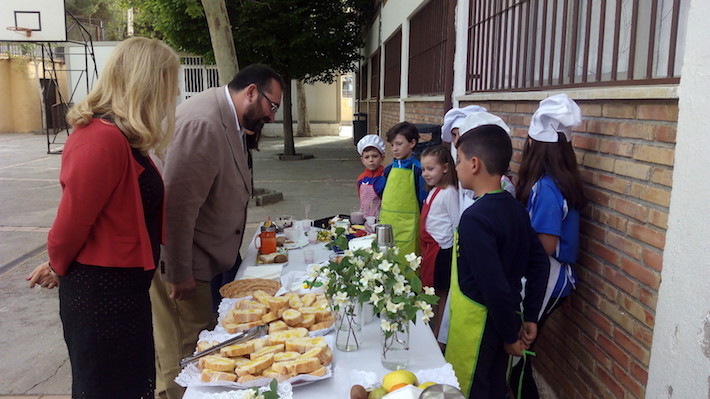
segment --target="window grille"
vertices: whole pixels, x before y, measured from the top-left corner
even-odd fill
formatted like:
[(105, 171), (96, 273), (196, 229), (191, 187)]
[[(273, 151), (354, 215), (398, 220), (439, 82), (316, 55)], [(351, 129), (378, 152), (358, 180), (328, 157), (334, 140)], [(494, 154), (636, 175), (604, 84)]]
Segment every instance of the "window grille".
[(685, 33), (684, 26), (687, 18), (688, 0), (470, 0), (466, 91), (534, 90), (561, 87), (679, 83)]

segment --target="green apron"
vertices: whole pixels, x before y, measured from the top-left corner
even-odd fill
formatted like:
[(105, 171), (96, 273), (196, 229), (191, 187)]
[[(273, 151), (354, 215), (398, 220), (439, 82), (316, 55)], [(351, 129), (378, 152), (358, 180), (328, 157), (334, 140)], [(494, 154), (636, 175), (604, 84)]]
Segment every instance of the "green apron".
[(461, 389), (465, 396), (469, 397), (471, 387), (476, 366), (487, 315), (487, 308), (465, 296), (459, 287), (458, 272), (458, 255), (459, 251), (458, 230), (454, 234), (454, 244), (455, 252), (452, 257), (451, 282), (449, 293), (450, 315), (448, 338), (445, 355), (446, 361), (452, 364), (456, 376), (459, 382)]
[(414, 252), (419, 256), (419, 225), (420, 211), (418, 199), (415, 187), (415, 178), (413, 168), (402, 168), (392, 167), (388, 175), (386, 184), (383, 193), (380, 214), (380, 223), (392, 225), (396, 245), (399, 249), (399, 256), (404, 262), (404, 255)]

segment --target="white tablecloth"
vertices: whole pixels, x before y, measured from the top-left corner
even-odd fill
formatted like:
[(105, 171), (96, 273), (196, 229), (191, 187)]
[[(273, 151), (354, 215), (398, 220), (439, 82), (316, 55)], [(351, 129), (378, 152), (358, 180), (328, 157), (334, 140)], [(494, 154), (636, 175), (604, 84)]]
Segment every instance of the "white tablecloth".
[[(380, 352), (381, 348), (380, 339), (379, 319), (375, 317), (371, 323), (365, 325), (359, 335), (361, 345), (358, 351), (351, 352), (333, 351), (334, 355), (333, 367), (334, 377), (311, 384), (293, 388), (294, 399), (316, 399), (349, 398), (349, 392), (354, 377), (350, 370), (372, 371), (381, 377), (390, 371), (382, 366), (380, 359)], [(441, 367), (446, 363), (430, 328), (419, 321), (410, 331), (410, 362), (408, 370), (414, 371)], [(282, 269), (284, 274), (293, 271), (305, 271), (307, 265), (304, 260), (303, 249), (289, 250), (289, 263)], [(184, 395), (184, 399), (208, 398), (215, 393), (223, 392), (224, 388), (202, 387), (189, 387)], [(252, 243), (235, 278), (241, 279), (247, 266), (255, 266), (257, 251)], [(332, 251), (328, 250), (322, 242), (307, 247), (314, 249), (314, 262), (327, 261)]]

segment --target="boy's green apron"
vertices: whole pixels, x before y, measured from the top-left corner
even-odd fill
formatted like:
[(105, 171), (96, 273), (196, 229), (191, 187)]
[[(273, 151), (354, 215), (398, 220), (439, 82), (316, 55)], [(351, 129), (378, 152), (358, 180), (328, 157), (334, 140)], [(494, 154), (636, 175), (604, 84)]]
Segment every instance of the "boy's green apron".
[(396, 245), (399, 249), (399, 256), (404, 262), (404, 255), (414, 252), (419, 256), (419, 238), (418, 234), (420, 213), (419, 203), (415, 187), (414, 172), (413, 168), (402, 168), (392, 167), (388, 175), (386, 184), (383, 193), (380, 214), (380, 223), (392, 225)]
[(454, 253), (452, 257), (451, 282), (449, 294), (450, 314), (448, 337), (445, 355), (446, 361), (452, 364), (456, 376), (459, 382), (461, 389), (465, 396), (469, 397), (471, 387), (476, 366), (487, 315), (487, 308), (465, 296), (459, 287), (458, 272), (458, 255), (459, 251), (458, 234), (457, 230), (454, 234)]

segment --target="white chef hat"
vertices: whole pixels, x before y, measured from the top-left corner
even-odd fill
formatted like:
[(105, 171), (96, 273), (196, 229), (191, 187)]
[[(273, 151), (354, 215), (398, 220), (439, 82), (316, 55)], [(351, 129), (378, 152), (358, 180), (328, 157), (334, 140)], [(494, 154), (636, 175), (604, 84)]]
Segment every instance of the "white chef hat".
[(453, 137), (451, 132), (455, 127), (460, 129), (463, 122), (467, 115), (476, 112), (487, 112), (486, 108), (476, 105), (471, 105), (463, 108), (452, 108), (444, 115), (444, 123), (442, 129), (442, 140), (448, 142), (453, 142)]
[(357, 150), (360, 155), (362, 155), (365, 149), (369, 147), (373, 147), (378, 150), (381, 154), (385, 154), (385, 144), (382, 138), (375, 134), (366, 134), (357, 144)]
[(475, 112), (468, 115), (464, 120), (460, 127), (459, 126), (461, 136), (473, 129), (485, 125), (495, 125), (501, 127), (507, 133), (510, 135), (510, 129), (504, 121), (499, 117), (490, 113), (483, 111), (479, 112)]
[(558, 142), (558, 132), (564, 133), (568, 142), (572, 140), (571, 129), (581, 124), (582, 119), (581, 110), (577, 104), (565, 94), (557, 94), (541, 101), (539, 107), (533, 115), (528, 133), (531, 138), (537, 141), (544, 142)]

